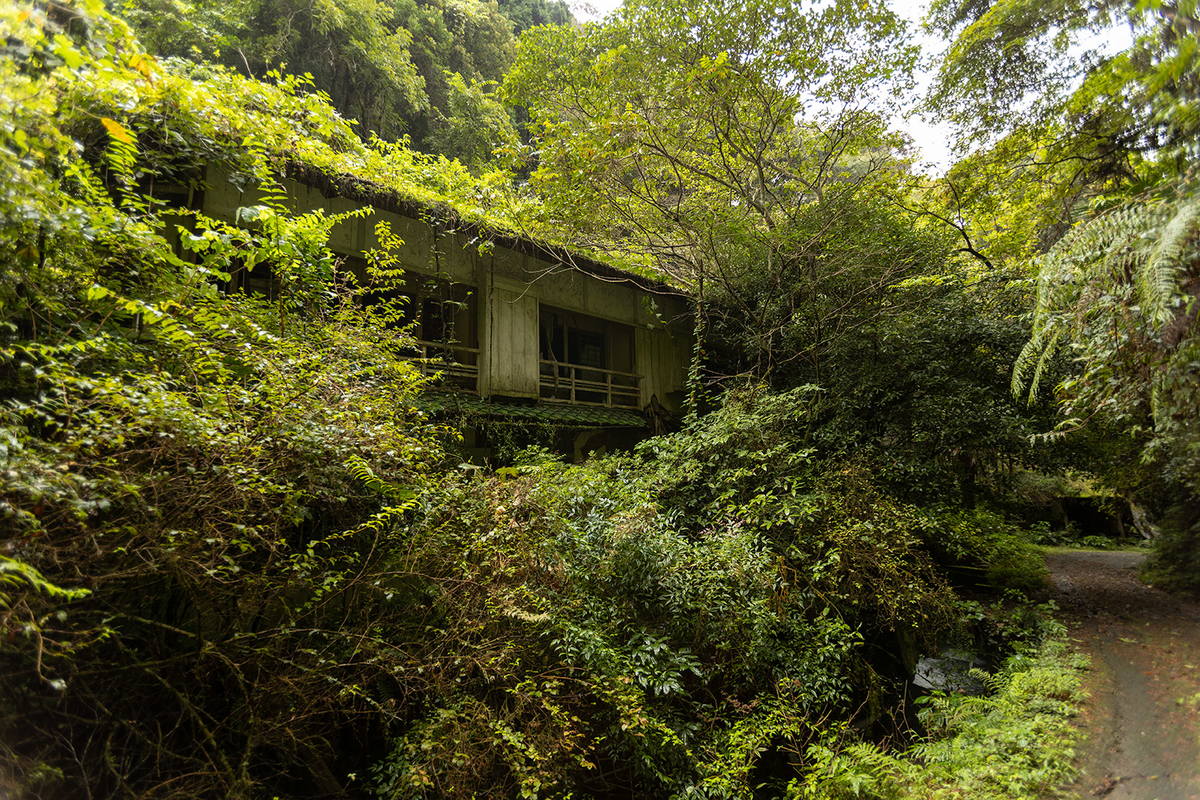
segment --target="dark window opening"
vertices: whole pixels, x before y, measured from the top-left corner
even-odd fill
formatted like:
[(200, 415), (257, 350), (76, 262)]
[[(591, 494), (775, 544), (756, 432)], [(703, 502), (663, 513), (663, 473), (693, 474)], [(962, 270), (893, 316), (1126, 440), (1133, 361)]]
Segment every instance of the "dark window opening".
[(411, 286), (412, 292), (405, 307), (405, 316), (416, 340), (415, 356), (425, 374), (442, 373), (445, 384), (453, 387), (474, 390), (478, 387), (479, 338), (477, 294), (473, 288), (465, 285), (432, 279), (424, 279), (414, 276)]
[(540, 396), (545, 400), (609, 406), (638, 407), (640, 399), (640, 376), (636, 374), (633, 329), (629, 326), (574, 312), (542, 305), (539, 314), (540, 374)]

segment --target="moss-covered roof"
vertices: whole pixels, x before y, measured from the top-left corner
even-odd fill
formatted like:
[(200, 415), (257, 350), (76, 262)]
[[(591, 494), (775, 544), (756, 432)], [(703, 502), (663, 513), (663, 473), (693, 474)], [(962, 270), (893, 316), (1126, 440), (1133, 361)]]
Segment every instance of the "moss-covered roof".
[(432, 212), (449, 221), (460, 231), (485, 238), (507, 249), (549, 261), (563, 263), (604, 280), (630, 283), (648, 292), (685, 296), (681, 290), (664, 282), (614, 266), (587, 255), (556, 245), (521, 236), (505, 229), (470, 221), (449, 204), (430, 205), (408, 196), (392, 188), (353, 174), (331, 172), (320, 167), (293, 160), (287, 167), (287, 177), (320, 191), (326, 197), (340, 197), (367, 204), (376, 209), (415, 219)]
[(494, 422), (532, 422), (567, 427), (647, 427), (647, 420), (636, 410), (553, 403), (525, 404), (488, 401), (467, 393), (432, 391), (421, 395), (416, 402), (426, 412), (436, 415), (460, 414), (479, 418)]

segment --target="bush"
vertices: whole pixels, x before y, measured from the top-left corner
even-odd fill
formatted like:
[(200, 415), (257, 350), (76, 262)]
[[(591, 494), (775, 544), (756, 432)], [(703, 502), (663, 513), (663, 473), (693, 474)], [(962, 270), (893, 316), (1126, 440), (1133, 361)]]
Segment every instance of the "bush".
[(789, 798), (872, 798), (879, 800), (910, 797), (985, 800), (1039, 800), (1073, 778), (1075, 730), (1071, 722), (1082, 699), (1080, 673), (1087, 663), (1084, 657), (1070, 655), (1060, 625), (1056, 633), (1025, 652), (1014, 654), (993, 676), (977, 671), (991, 692), (988, 696), (930, 695), (920, 716), (928, 732), (926, 738), (902, 754), (889, 753), (877, 746), (863, 743), (843, 744), (830, 735), (807, 750), (809, 772), (789, 786)]
[[(932, 645), (956, 624), (960, 608), (925, 547), (931, 515), (892, 499), (876, 485), (870, 465), (853, 459), (823, 458), (802, 444), (809, 433), (811, 388), (779, 395), (754, 388), (730, 395), (721, 409), (677, 435), (648, 440), (637, 453), (571, 466), (532, 456), (502, 479), (450, 482), (407, 534), (403, 569), (419, 622), (387, 636), (408, 652), (406, 704), (418, 712), (377, 771), (379, 791), (390, 797), (418, 796), (425, 791), (468, 797), (473, 792), (590, 794), (615, 785), (641, 796), (745, 796), (766, 779), (784, 785), (828, 723), (885, 705), (901, 639)], [(1002, 536), (981, 557), (1002, 551)]]
[(1079, 671), (1087, 665), (1085, 657), (1070, 654), (1061, 626), (1059, 632), (1033, 649), (1010, 656), (1000, 671), (986, 679), (992, 693), (986, 697), (934, 696), (921, 716), (929, 732), (929, 741), (913, 747), (905, 781), (913, 794), (930, 797), (1006, 798), (1042, 798), (1055, 787), (1072, 779), (1075, 731), (1070, 721), (1082, 698)]
[[(848, 704), (858, 637), (848, 625), (780, 586), (780, 563), (753, 530), (730, 523), (695, 537), (682, 527), (679, 515), (656, 508), (632, 458), (612, 458), (577, 467), (545, 462), (510, 480), (463, 481), (445, 486), (440, 502), (410, 532), (402, 573), (411, 576), (405, 594), (420, 598), (419, 623), (389, 636), (408, 652), (407, 703), (422, 710), (376, 773), (381, 792), (390, 797), (418, 796), (427, 787), (453, 797), (485, 791), (566, 793), (599, 791), (599, 780), (635, 788), (642, 796), (664, 796), (706, 779), (706, 767), (751, 726), (756, 732), (750, 759), (779, 735), (800, 735), (796, 721)], [(778, 694), (787, 698), (785, 713), (763, 718), (763, 701)]]
[(1079, 541), (1079, 545), (1085, 548), (1105, 550), (1113, 549), (1116, 545), (1115, 541), (1108, 537), (1093, 535), (1082, 537)]
[(990, 587), (999, 592), (1014, 591), (1033, 597), (1044, 595), (1047, 585), (1047, 573), (1040, 553), (1017, 527), (996, 513), (985, 509), (956, 510), (943, 507), (932, 511), (927, 518), (927, 537), (929, 546), (941, 563), (970, 571), (979, 583)]
[[(371, 763), (371, 729), (402, 717), (379, 694), (398, 666), (375, 626), (388, 536), (434, 482), (450, 432), (430, 422), (413, 405), (423, 379), (400, 355), (410, 341), (386, 303), (364, 309), (357, 288), (339, 281), (327, 236), (345, 216), (288, 216), (273, 190), (279, 164), (269, 145), (304, 140), (327, 153), (358, 141), (348, 126), (292, 78), (271, 86), (216, 72), (206, 84), (162, 72), (101, 4), (90, 2), (0, 8), (0, 24), (11, 47), (0, 68), (0, 82), (19, 110), (0, 147), (4, 192), (0, 213), (0, 560), (5, 648), (0, 651), (0, 768), (32, 796), (264, 796), (305, 782), (328, 795), (342, 792), (343, 774)], [(166, 206), (149, 196), (153, 185), (193, 186), (206, 159), (221, 158), (260, 181), (262, 205), (242, 210), (239, 228)], [(280, 291), (271, 302), (220, 289), (234, 269), (274, 267)]]

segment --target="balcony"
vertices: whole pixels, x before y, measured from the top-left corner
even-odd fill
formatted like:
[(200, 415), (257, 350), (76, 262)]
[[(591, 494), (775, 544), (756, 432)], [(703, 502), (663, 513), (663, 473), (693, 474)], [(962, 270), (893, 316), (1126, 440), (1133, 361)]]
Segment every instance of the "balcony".
[(478, 387), (480, 349), (445, 343), (417, 340), (413, 349), (414, 355), (410, 358), (417, 366), (421, 374), (428, 377), (440, 373), (446, 386), (475, 392)]
[(540, 396), (543, 401), (615, 408), (640, 408), (640, 375), (588, 366), (577, 365), (542, 359), (540, 363)]

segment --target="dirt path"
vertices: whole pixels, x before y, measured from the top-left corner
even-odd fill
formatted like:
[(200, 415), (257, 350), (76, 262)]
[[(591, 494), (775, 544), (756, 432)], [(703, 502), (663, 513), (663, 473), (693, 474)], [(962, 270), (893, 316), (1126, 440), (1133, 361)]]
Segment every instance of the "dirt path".
[(1048, 554), (1046, 562), (1052, 576), (1056, 601), (1078, 648), (1092, 657), (1092, 669), (1084, 680), (1090, 696), (1081, 719), (1086, 738), (1080, 752), (1082, 775), (1067, 791), (1068, 796), (1109, 798), (1113, 800), (1200, 800), (1200, 607), (1143, 585), (1137, 578), (1144, 554), (1136, 552), (1065, 551)]

